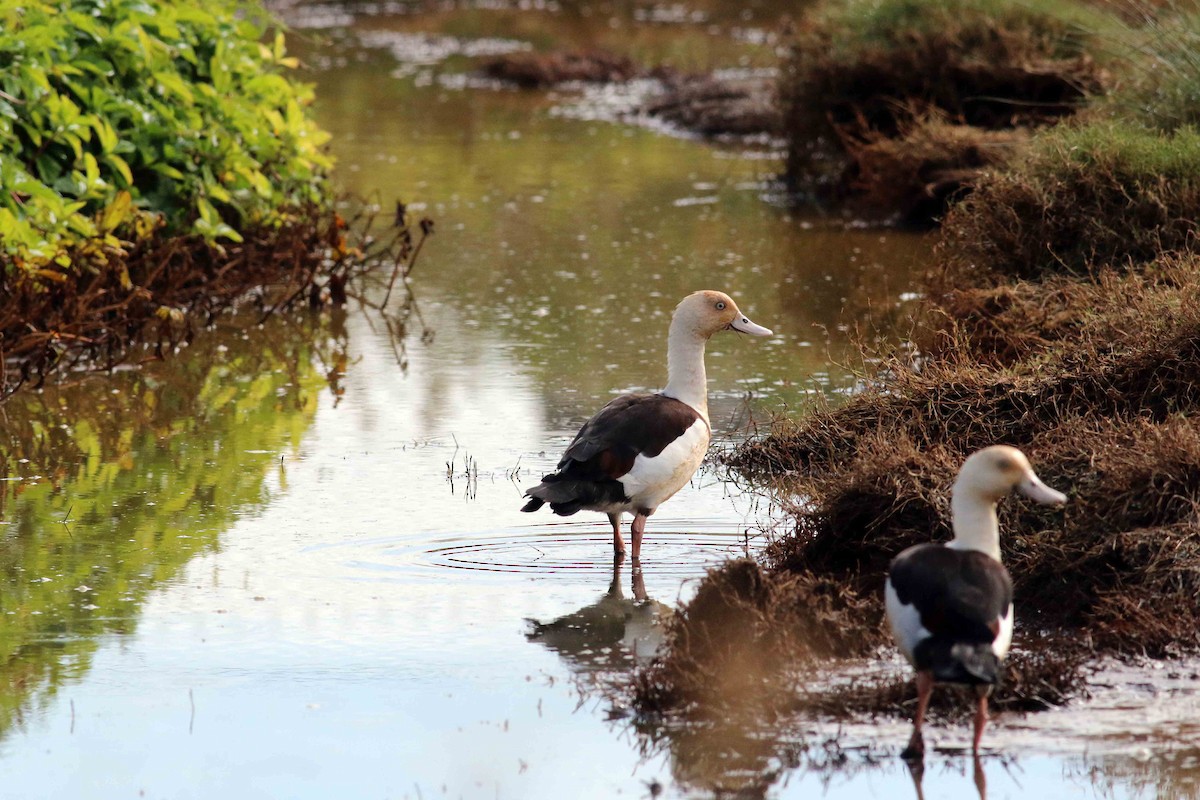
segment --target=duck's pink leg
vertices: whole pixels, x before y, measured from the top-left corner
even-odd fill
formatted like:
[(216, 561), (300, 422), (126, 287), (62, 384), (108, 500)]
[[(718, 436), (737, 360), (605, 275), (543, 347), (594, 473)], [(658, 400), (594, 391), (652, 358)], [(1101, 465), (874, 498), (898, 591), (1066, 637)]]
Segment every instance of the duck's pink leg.
[(977, 688), (977, 707), (974, 720), (974, 733), (973, 748), (972, 752), (977, 755), (979, 751), (983, 733), (988, 720), (988, 695), (987, 690), (991, 687)]
[(924, 753), (923, 735), (921, 729), (934, 684), (932, 672), (928, 671), (918, 671), (916, 680), (918, 692), (918, 704), (914, 719), (914, 729), (907, 746), (901, 754), (901, 758), (912, 759), (918, 759), (923, 757)]
[(607, 515), (613, 528), (613, 545), (614, 553), (624, 554), (625, 547), (621, 532), (621, 513), (611, 513)]
[(635, 560), (640, 558), (640, 549), (647, 517), (645, 513), (637, 512), (631, 525), (632, 545), (632, 556)]

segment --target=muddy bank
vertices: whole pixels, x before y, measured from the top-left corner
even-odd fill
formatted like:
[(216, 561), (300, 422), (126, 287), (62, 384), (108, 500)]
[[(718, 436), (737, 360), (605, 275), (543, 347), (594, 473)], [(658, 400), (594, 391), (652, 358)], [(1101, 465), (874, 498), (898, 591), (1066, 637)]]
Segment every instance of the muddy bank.
[(484, 76), (525, 89), (545, 89), (561, 84), (574, 82), (595, 83), (608, 83), (628, 81), (643, 72), (627, 57), (599, 50), (586, 51), (558, 51), (546, 53), (518, 52), (491, 57), (482, 62), (479, 69)]
[(1029, 131), (1069, 117), (1105, 85), (1106, 74), (1096, 54), (1103, 49), (1095, 34), (1113, 24), (1101, 13), (1078, 3), (1028, 4), (949, 0), (921, 4), (890, 0), (883, 2), (818, 3), (801, 20), (784, 58), (779, 93), (787, 141), (785, 178), (800, 197), (841, 205), (879, 219), (894, 217), (911, 224), (936, 220), (952, 202), (968, 190), (982, 169), (997, 165), (1012, 152), (1011, 142), (1027, 138)]
[(663, 120), (676, 127), (706, 136), (734, 136), (777, 135), (782, 132), (782, 120), (778, 110), (773, 79), (762, 77), (728, 77), (713, 75), (667, 75), (662, 78), (663, 92), (651, 99), (641, 108), (641, 113)]
[(423, 239), (433, 225), (426, 219), (409, 226), (407, 217), (380, 241), (370, 237), (371, 220), (366, 215), (349, 223), (336, 213), (313, 207), (298, 211), (288, 224), (244, 231), (241, 242), (218, 245), (197, 236), (177, 236), (161, 228), (132, 240), (101, 246), (105, 259), (102, 267), (86, 271), (62, 270), (51, 281), (34, 281), (21, 271), (0, 272), (0, 293), (8, 299), (0, 313), (0, 400), (25, 386), (39, 387), (52, 375), (78, 369), (110, 369), (122, 363), (164, 359), (224, 311), (238, 305), (256, 306), (264, 316), (295, 307), (345, 303), (347, 282), (370, 271), (411, 270)]
[(661, 65), (650, 67), (637, 65), (627, 57), (600, 50), (585, 51), (519, 52), (488, 58), (479, 65), (479, 72), (485, 77), (524, 89), (541, 90), (580, 84), (627, 84), (632, 81), (643, 81), (649, 87), (639, 92), (644, 98), (633, 102), (625, 112), (630, 119), (645, 117), (662, 121), (675, 128), (707, 137), (777, 135), (782, 131), (774, 76), (769, 74), (740, 74), (736, 72), (692, 73)]

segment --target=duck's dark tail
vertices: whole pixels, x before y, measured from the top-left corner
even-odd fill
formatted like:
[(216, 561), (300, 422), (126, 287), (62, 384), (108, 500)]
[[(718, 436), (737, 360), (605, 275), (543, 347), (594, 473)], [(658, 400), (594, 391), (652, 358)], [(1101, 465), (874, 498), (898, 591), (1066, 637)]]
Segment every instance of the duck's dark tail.
[(999, 682), (1001, 674), (1001, 662), (993, 650), (991, 642), (980, 643), (958, 642), (932, 637), (920, 645), (926, 651), (918, 656), (919, 660), (928, 665), (936, 681), (972, 685), (995, 684)]
[(544, 477), (542, 483), (528, 490), (525, 495), (531, 499), (520, 510), (533, 513), (548, 502), (555, 515), (568, 516), (586, 508), (593, 508), (626, 502), (623, 485), (615, 480), (592, 481), (569, 478), (556, 473)]

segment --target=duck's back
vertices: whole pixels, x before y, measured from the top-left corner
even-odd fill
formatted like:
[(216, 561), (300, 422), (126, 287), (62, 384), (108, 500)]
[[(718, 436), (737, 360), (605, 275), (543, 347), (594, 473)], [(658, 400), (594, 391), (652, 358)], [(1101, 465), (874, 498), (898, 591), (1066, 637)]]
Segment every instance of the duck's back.
[(1000, 562), (983, 552), (955, 549), (937, 544), (923, 544), (904, 550), (891, 564), (885, 589), (887, 614), (894, 635), (902, 651), (917, 670), (932, 670), (938, 680), (965, 683), (991, 683), (997, 681), (1000, 662), (1007, 653), (1012, 633), (1012, 587), (1010, 575)]

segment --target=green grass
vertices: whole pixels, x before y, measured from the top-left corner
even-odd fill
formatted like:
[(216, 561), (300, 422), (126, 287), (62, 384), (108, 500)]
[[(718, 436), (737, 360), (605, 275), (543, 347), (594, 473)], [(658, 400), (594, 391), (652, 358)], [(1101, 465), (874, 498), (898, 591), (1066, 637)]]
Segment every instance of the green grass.
[(1062, 125), (1041, 134), (1008, 168), (988, 175), (968, 198), (952, 209), (945, 220), (940, 251), (952, 283), (991, 283), (1017, 278), (1031, 279), (1056, 274), (1084, 274), (1106, 267), (1126, 269), (1151, 261), (1160, 254), (1191, 246), (1200, 216), (1200, 132), (1188, 126), (1165, 135), (1132, 121), (1103, 120)]
[(982, 46), (995, 35), (1028, 37), (1048, 56), (1069, 59), (1086, 49), (1086, 39), (1096, 33), (1113, 29), (1114, 18), (1090, 5), (1060, 0), (1031, 0), (1027, 3), (1008, 0), (850, 0), (820, 5), (812, 19), (816, 27), (836, 33), (829, 56), (833, 59), (853, 59), (864, 50), (911, 46), (914, 36), (956, 36), (966, 50)]
[(1144, 128), (1134, 122), (1115, 120), (1063, 126), (1047, 132), (1036, 142), (1028, 161), (1018, 161), (1011, 166), (1015, 173), (1041, 174), (1048, 179), (1064, 169), (1068, 173), (1098, 169), (1137, 186), (1164, 179), (1192, 184), (1200, 182), (1200, 134), (1194, 127), (1180, 127), (1167, 134)]
[(1124, 79), (1121, 86), (1101, 103), (1099, 110), (1119, 119), (1140, 122), (1157, 131), (1170, 132), (1185, 126), (1200, 126), (1200, 14), (1175, 12), (1163, 16), (1146, 18), (1140, 26), (1128, 29), (1122, 39), (1122, 46), (1127, 53)]

